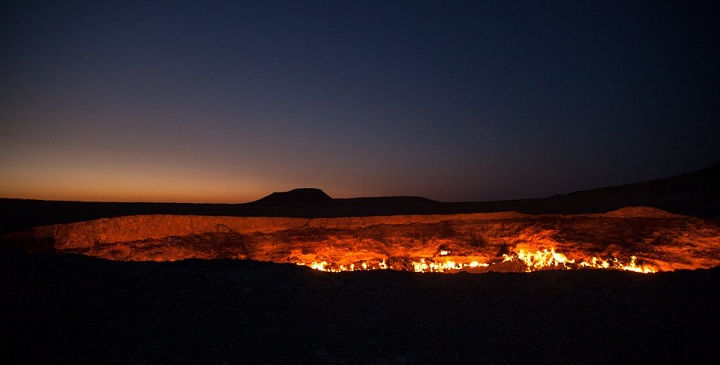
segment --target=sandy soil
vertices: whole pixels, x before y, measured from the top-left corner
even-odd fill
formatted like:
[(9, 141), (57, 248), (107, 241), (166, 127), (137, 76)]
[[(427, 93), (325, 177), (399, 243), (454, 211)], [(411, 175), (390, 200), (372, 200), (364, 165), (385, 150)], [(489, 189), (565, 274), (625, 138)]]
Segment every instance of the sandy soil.
[(392, 271), (325, 273), (298, 266), (236, 260), (190, 260), (175, 262), (117, 262), (72, 255), (16, 254), (0, 253), (3, 306), (1, 321), (4, 363), (33, 364), (39, 363), (192, 364), (206, 363), (301, 364), (406, 364), (415, 363), (536, 364), (703, 363), (717, 357), (715, 334), (720, 325), (719, 269), (644, 274), (594, 270), (472, 274), (422, 274)]

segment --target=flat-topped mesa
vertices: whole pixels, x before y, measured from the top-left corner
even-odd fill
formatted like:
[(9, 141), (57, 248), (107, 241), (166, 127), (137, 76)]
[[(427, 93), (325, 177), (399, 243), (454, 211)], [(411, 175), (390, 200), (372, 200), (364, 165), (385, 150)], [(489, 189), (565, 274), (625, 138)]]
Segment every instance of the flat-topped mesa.
[(263, 204), (282, 204), (305, 203), (322, 203), (331, 202), (335, 200), (320, 189), (314, 188), (299, 188), (284, 192), (275, 192), (252, 203)]

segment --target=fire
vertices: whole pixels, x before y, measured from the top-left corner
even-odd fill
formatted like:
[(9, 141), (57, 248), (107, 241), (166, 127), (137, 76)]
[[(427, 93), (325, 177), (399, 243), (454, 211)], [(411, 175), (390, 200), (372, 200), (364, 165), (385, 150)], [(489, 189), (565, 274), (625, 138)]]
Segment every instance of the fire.
[(543, 270), (606, 269), (646, 273), (719, 267), (720, 263), (720, 222), (670, 214), (654, 209), (635, 207), (602, 214), (578, 215), (527, 215), (511, 212), (434, 215), (324, 218), (222, 217), (157, 215), (120, 217), (61, 225), (36, 227), (31, 230), (0, 236), (0, 247), (19, 248), (26, 246), (28, 251), (80, 254), (118, 261), (173, 261), (187, 259), (239, 259), (304, 265), (320, 271), (333, 272), (386, 269), (417, 272), (522, 272)]
[(629, 264), (625, 264), (616, 259), (604, 260), (593, 257), (590, 263), (585, 262), (581, 262), (580, 266), (584, 267), (597, 268), (608, 269), (606, 268), (618, 269), (628, 271), (632, 271), (642, 273), (654, 273), (658, 271), (654, 268), (646, 265), (637, 265), (636, 263), (637, 257), (632, 255)]
[[(479, 268), (487, 268), (504, 263), (514, 263), (521, 264), (525, 272), (544, 270), (567, 270), (587, 268), (596, 269), (604, 269), (630, 271), (641, 273), (656, 273), (657, 269), (648, 265), (639, 265), (635, 256), (630, 256), (630, 261), (626, 263), (616, 258), (605, 259), (596, 257), (585, 260), (568, 259), (567, 255), (557, 252), (553, 248), (531, 251), (520, 250), (513, 254), (504, 254), (502, 260), (488, 263), (474, 260), (466, 262), (461, 262), (461, 257), (439, 261), (423, 258), (416, 261), (410, 260), (408, 265), (400, 259), (389, 263), (384, 259), (376, 263), (371, 263), (364, 261), (347, 265), (338, 265), (324, 261), (315, 261), (310, 263), (298, 262), (297, 265), (308, 266), (319, 271), (330, 272), (335, 272), (390, 269), (395, 270), (420, 272), (421, 273), (434, 272), (445, 273), (449, 272), (472, 271)], [(439, 255), (444, 257), (448, 256), (450, 252), (442, 250)]]
[(424, 259), (419, 260), (421, 261), (416, 262), (412, 262), (413, 267), (415, 272), (442, 272), (453, 269), (458, 270), (462, 269), (462, 265), (450, 260), (443, 262), (445, 263), (428, 262)]
[(528, 252), (521, 250), (515, 255), (511, 255), (503, 254), (504, 262), (518, 260), (523, 262), (528, 267), (528, 271), (532, 271), (532, 269), (558, 268), (560, 265), (563, 268), (569, 268), (567, 264), (573, 264), (575, 260), (568, 260), (565, 255), (555, 252), (554, 248), (549, 249), (545, 249), (541, 251), (539, 250), (534, 253)]
[(552, 248), (550, 249), (539, 250), (534, 253), (521, 250), (515, 255), (504, 255), (504, 261), (520, 260), (526, 265), (529, 271), (539, 270), (551, 268), (558, 269), (590, 268), (599, 269), (612, 269), (645, 273), (654, 273), (658, 271), (650, 266), (636, 264), (637, 256), (631, 256), (629, 264), (626, 264), (616, 258), (606, 260), (598, 257), (593, 257), (588, 261), (582, 261), (578, 262), (569, 259), (563, 254), (557, 252)]

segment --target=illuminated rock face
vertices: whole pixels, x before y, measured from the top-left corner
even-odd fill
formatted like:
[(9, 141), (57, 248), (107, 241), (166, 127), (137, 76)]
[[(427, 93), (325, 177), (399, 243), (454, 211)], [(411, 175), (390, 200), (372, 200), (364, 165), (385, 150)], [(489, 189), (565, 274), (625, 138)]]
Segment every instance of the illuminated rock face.
[[(569, 268), (604, 265), (618, 268), (631, 262), (641, 268), (662, 271), (720, 266), (720, 223), (713, 221), (670, 214), (656, 209), (635, 207), (602, 214), (578, 215), (529, 215), (512, 212), (501, 213), (327, 218), (280, 218), (155, 215), (121, 217), (70, 224), (39, 227), (3, 237), (3, 244), (24, 245), (30, 250), (48, 250), (61, 253), (77, 253), (114, 260), (138, 260), (169, 261), (193, 258), (207, 259), (232, 258), (302, 264), (326, 270), (338, 270), (388, 268), (402, 270), (416, 270), (423, 262), (427, 271), (484, 271), (521, 270), (539, 260), (539, 256), (526, 256), (539, 251), (547, 253), (548, 268)], [(449, 262), (455, 266), (440, 266)]]

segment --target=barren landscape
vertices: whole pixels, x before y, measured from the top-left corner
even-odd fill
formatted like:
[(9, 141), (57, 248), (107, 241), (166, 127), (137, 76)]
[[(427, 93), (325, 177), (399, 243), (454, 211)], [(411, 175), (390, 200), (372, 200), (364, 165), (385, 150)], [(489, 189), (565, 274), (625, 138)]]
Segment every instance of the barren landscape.
[(720, 314), (720, 1), (284, 1), (61, 1), (0, 1), (0, 364), (328, 364), (717, 364)]
[(709, 169), (663, 180), (583, 192), (539, 200), (480, 203), (441, 203), (413, 197), (333, 199), (317, 189), (298, 189), (242, 205), (116, 204), (4, 200), (1, 263), (5, 305), (1, 319), (6, 340), (4, 354), (11, 363), (252, 363), (277, 364), (534, 363), (660, 363), (695, 362), (715, 356), (713, 334), (720, 325), (717, 310), (720, 304), (720, 222), (718, 212), (718, 165)]

